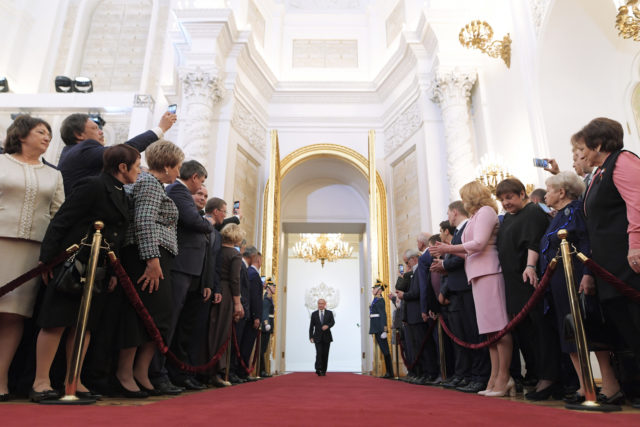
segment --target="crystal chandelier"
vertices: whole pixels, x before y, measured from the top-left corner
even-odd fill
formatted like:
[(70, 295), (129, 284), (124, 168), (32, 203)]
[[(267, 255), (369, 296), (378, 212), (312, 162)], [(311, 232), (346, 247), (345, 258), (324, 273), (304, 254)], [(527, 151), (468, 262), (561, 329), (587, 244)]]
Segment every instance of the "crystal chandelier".
[(638, 7), (638, 0), (627, 0), (626, 4), (622, 3), (618, 9), (618, 13), (616, 17), (616, 22), (615, 26), (618, 31), (620, 36), (626, 39), (632, 38), (636, 41), (640, 41), (640, 10)]
[(325, 261), (335, 262), (338, 259), (350, 257), (353, 249), (350, 245), (342, 240), (342, 234), (314, 234), (304, 233), (300, 235), (300, 241), (295, 244), (293, 248), (294, 257), (303, 259), (307, 262), (313, 262), (320, 261), (323, 268)]
[(459, 35), (459, 41), (465, 47), (478, 49), (493, 58), (502, 58), (508, 68), (510, 68), (511, 50), (511, 39), (509, 34), (503, 37), (503, 41), (493, 40), (493, 30), (487, 22), (474, 20), (461, 29)]
[(477, 176), (476, 180), (489, 188), (493, 195), (495, 195), (497, 185), (504, 179), (513, 177), (507, 168), (502, 166), (504, 163), (501, 157), (492, 153), (487, 153), (480, 159), (480, 164), (477, 168), (476, 175)]

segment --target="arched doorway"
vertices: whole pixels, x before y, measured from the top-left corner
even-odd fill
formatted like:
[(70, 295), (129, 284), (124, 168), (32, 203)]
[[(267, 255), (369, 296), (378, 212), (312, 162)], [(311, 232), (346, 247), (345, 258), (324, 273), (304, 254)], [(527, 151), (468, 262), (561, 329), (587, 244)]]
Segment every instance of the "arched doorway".
[[(287, 342), (287, 291), (290, 284), (286, 283), (287, 266), (283, 262), (289, 242), (287, 234), (316, 230), (326, 232), (350, 231), (353, 235), (358, 236), (359, 263), (358, 284), (360, 296), (357, 305), (360, 318), (358, 325), (362, 353), (361, 370), (370, 370), (373, 358), (373, 347), (367, 334), (368, 316), (362, 308), (368, 306), (371, 278), (370, 270), (372, 254), (379, 260), (379, 275), (386, 284), (389, 279), (386, 192), (381, 178), (377, 172), (375, 182), (377, 194), (376, 212), (377, 218), (376, 228), (378, 237), (373, 251), (367, 246), (368, 222), (363, 219), (345, 222), (331, 221), (320, 224), (317, 217), (310, 223), (305, 217), (293, 222), (290, 217), (284, 224), (281, 209), (282, 183), (302, 165), (308, 166), (318, 162), (333, 162), (332, 166), (351, 171), (352, 182), (357, 175), (362, 182), (369, 182), (369, 162), (363, 155), (349, 148), (333, 144), (315, 144), (303, 147), (293, 152), (280, 161), (276, 135), (272, 140), (272, 163), (275, 158), (277, 166), (272, 169), (269, 179), (274, 185), (265, 189), (265, 203), (263, 229), (263, 250), (266, 256), (271, 252), (272, 260), (265, 263), (265, 271), (278, 278), (279, 285), (276, 306), (276, 340), (272, 344), (272, 354), (276, 371), (290, 370), (285, 365)], [(351, 189), (363, 199), (368, 201), (367, 191), (357, 185)], [(319, 189), (335, 184), (330, 182), (318, 183), (316, 175), (314, 183), (307, 183)], [(300, 345), (308, 343), (306, 336), (288, 337)], [(311, 359), (309, 366), (313, 366)]]

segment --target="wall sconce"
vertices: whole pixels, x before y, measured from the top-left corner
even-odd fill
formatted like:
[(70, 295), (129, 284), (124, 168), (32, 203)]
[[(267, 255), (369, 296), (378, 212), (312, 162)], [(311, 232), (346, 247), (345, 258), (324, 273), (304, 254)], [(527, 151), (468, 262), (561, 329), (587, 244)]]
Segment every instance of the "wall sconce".
[(509, 33), (505, 35), (502, 41), (492, 40), (493, 36), (493, 31), (490, 25), (483, 21), (476, 20), (464, 26), (459, 33), (459, 40), (462, 45), (467, 48), (476, 48), (494, 58), (502, 58), (508, 68), (510, 68), (511, 44), (511, 39)]
[(0, 93), (4, 93), (9, 92), (9, 86), (8, 81), (6, 77), (0, 77)]
[[(638, 0), (628, 0), (626, 3), (619, 7), (615, 25), (616, 29), (619, 31), (618, 35), (625, 39), (633, 38), (636, 41), (640, 41), (640, 10), (638, 7)], [(630, 15), (630, 8), (632, 13)]]

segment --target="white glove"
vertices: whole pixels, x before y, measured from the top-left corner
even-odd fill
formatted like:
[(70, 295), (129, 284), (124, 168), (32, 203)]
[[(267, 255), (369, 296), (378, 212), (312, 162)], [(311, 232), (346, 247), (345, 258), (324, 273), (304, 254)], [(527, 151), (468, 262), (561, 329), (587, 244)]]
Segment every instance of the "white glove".
[(267, 331), (267, 332), (271, 330), (271, 326), (270, 324), (266, 324), (265, 327), (265, 331)]
[(387, 332), (385, 331), (386, 332), (382, 332), (380, 336), (382, 340), (383, 339), (386, 339), (387, 337)]

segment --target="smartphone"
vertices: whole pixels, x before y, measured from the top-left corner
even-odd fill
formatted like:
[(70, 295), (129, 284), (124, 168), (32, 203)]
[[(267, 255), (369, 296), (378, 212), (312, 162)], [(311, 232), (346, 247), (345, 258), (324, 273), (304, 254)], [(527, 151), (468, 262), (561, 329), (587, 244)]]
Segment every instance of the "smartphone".
[(404, 274), (404, 265), (402, 264), (398, 264), (398, 270), (400, 274)]
[(538, 204), (543, 211), (548, 214), (552, 213), (551, 212), (551, 209), (544, 203), (540, 202)]
[(534, 166), (537, 167), (544, 168), (548, 167), (549, 163), (546, 159), (536, 158), (534, 158), (533, 161)]
[(167, 111), (172, 114), (176, 114), (177, 108), (177, 104), (171, 104), (170, 106), (169, 104)]
[(233, 214), (236, 215), (238, 211), (240, 206), (240, 202), (238, 201), (234, 201), (233, 208)]
[(266, 276), (261, 276), (261, 280), (264, 285), (266, 282)]

